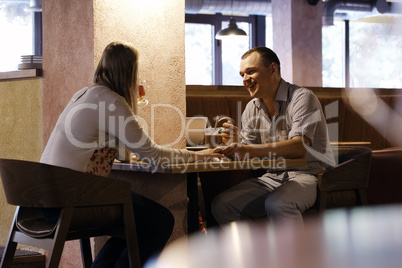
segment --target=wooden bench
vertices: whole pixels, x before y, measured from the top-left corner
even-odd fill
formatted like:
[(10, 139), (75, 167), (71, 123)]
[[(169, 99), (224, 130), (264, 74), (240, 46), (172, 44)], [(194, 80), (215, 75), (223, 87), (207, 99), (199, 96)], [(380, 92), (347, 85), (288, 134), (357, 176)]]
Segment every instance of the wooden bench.
[[(336, 88), (310, 88), (317, 96), (323, 108), (326, 118), (328, 126), (336, 127), (335, 137), (329, 137), (338, 142), (371, 142), (371, 149), (375, 150), (392, 147), (392, 144), (385, 138), (372, 126), (351, 108), (345, 95), (345, 89)], [(243, 111), (246, 105), (251, 99), (249, 95), (243, 87), (231, 86), (187, 86), (186, 105), (186, 116), (207, 116), (211, 124), (216, 116), (228, 116), (239, 122)], [(394, 90), (378, 89), (378, 95), (391, 109), (395, 109), (398, 103), (402, 103), (402, 96), (400, 91)]]

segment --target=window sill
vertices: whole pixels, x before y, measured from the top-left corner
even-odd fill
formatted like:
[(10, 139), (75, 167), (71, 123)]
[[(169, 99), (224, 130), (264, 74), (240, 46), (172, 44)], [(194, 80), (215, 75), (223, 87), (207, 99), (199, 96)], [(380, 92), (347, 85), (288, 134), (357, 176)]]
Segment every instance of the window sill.
[(29, 78), (42, 77), (42, 69), (26, 69), (22, 70), (12, 71), (4, 72), (0, 72), (0, 80), (7, 80), (22, 79)]

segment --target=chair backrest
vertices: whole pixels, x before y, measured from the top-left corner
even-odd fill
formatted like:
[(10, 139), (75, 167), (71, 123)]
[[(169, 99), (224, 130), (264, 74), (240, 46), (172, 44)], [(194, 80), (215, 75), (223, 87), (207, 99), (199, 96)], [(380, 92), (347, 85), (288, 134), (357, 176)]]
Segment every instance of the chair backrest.
[(319, 174), (318, 179), (318, 184), (320, 191), (342, 191), (360, 189), (364, 189), (368, 187), (368, 178), (370, 167), (370, 163), (372, 150), (366, 147), (348, 146), (340, 146), (338, 147), (333, 147), (334, 156), (338, 159), (338, 164)]
[(372, 151), (371, 149), (366, 147), (348, 146), (333, 146), (332, 149), (337, 165), (341, 164), (345, 162), (365, 156), (370, 155)]
[(109, 205), (127, 203), (131, 203), (131, 191), (128, 183), (77, 171), (70, 169), (36, 162), (8, 159), (0, 159), (0, 173), (7, 202), (12, 205), (27, 207), (39, 207), (48, 208), (53, 207), (92, 206)]

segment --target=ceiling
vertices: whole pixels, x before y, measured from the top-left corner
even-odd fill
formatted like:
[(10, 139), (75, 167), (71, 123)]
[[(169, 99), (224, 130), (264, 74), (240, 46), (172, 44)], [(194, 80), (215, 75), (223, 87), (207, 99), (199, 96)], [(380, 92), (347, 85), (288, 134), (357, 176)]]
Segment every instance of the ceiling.
[[(391, 16), (402, 15), (402, 0), (323, 0), (324, 4), (322, 5), (323, 11), (323, 25), (332, 25), (334, 18), (349, 20), (359, 19), (376, 16), (393, 15)], [(189, 0), (185, 0), (186, 13), (193, 14), (201, 13), (206, 14), (212, 14), (219, 13), (231, 15), (272, 15), (271, 0)], [(317, 3), (320, 1), (308, 0), (304, 0), (310, 3)]]

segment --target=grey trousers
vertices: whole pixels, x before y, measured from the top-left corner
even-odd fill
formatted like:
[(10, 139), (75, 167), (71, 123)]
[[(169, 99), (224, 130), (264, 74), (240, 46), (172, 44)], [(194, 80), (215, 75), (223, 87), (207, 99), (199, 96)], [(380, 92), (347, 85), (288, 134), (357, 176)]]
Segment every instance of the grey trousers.
[(290, 220), (297, 224), (303, 224), (302, 213), (314, 205), (317, 194), (317, 177), (309, 174), (299, 174), (289, 179), (287, 171), (279, 174), (275, 173), (266, 173), (261, 177), (249, 179), (221, 193), (214, 198), (211, 207), (212, 213), (219, 225), (223, 226), (231, 222), (235, 221), (259, 218), (266, 216), (269, 220), (273, 221)]

